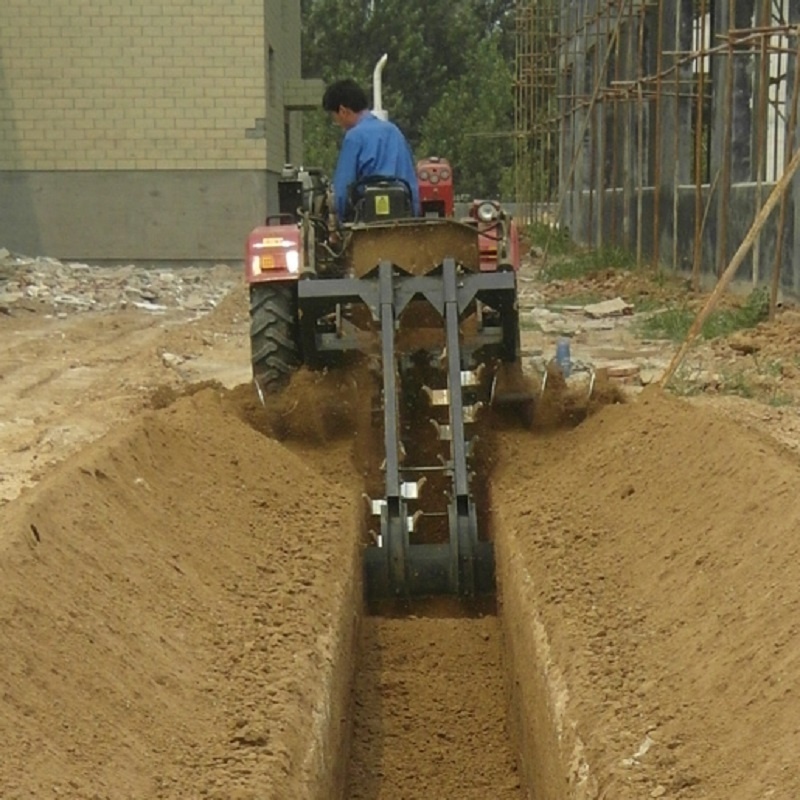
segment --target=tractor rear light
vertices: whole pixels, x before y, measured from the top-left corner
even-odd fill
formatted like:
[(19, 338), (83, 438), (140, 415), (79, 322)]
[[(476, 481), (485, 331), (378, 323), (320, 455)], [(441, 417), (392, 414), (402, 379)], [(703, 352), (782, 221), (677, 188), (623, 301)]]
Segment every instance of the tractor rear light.
[(293, 249), (285, 251), (286, 268), (290, 273), (295, 274), (299, 271), (299, 252)]
[(259, 273), (268, 270), (274, 269), (281, 266), (280, 264), (276, 263), (276, 259), (274, 255), (268, 253), (260, 255), (256, 255), (252, 256), (254, 268), (257, 264), (257, 272)]
[[(284, 257), (283, 253), (264, 253), (260, 254), (251, 254), (249, 259), (250, 275), (257, 276), (269, 271), (287, 269), (291, 270), (289, 266), (289, 259)], [(300, 257), (296, 255), (296, 263)]]

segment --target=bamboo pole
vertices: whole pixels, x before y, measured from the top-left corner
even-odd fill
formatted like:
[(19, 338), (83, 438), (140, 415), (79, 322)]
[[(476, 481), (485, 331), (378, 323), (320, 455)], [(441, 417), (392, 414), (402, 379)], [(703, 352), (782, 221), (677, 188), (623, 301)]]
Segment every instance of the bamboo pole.
[[(599, 68), (597, 58), (599, 54), (598, 45), (598, 29), (595, 25), (594, 44), (584, 56), (594, 53), (593, 66), (593, 77), (596, 76), (595, 89), (591, 103), (585, 113), (585, 119), (588, 142), (588, 219), (585, 227), (588, 232), (588, 243), (590, 247), (598, 247), (594, 223), (595, 215), (595, 197), (597, 182), (597, 143), (599, 134), (596, 115), (597, 102), (602, 93), (602, 75), (598, 73)], [(607, 59), (603, 64), (603, 75), (605, 71)], [(603, 55), (608, 56), (608, 52)]]
[[(722, 267), (728, 256), (728, 209), (732, 186), (732, 157), (734, 85), (734, 53), (732, 41), (728, 37), (725, 61), (725, 86), (723, 96), (723, 128), (720, 182), (720, 193), (717, 199), (717, 257), (716, 272), (719, 277), (723, 271)], [(727, 22), (729, 26), (735, 18), (735, 0), (729, 0)]]
[[(679, 193), (681, 160), (680, 140), (682, 112), (682, 107), (680, 95), (681, 71), (675, 64), (677, 57), (672, 55), (674, 70), (674, 100), (671, 106), (673, 113), (673, 150), (672, 154), (673, 162), (672, 187), (672, 269), (677, 271), (679, 264), (678, 246), (679, 214)], [(681, 45), (681, 15), (682, 7), (679, 1), (676, 6), (674, 37), (676, 48)]]
[[(754, 107), (756, 122), (754, 126), (756, 139), (756, 203), (757, 207), (762, 202), (765, 171), (767, 140), (769, 85), (768, 41), (766, 36), (762, 36), (760, 40), (760, 46), (758, 54), (758, 93)], [(761, 259), (761, 250), (760, 241), (756, 241), (753, 256), (752, 283), (755, 288), (760, 283)], [(770, 4), (771, 0), (762, 0), (759, 12), (761, 22), (769, 22)]]
[(697, 315), (684, 340), (658, 384), (663, 387), (667, 386), (683, 360), (692, 343), (746, 256), (775, 206), (784, 194), (800, 164), (800, 149), (797, 150), (756, 216), (747, 234), (725, 270), (703, 308)]
[[(701, 55), (699, 59), (698, 83), (696, 107), (697, 114), (695, 123), (694, 140), (695, 195), (693, 258), (691, 284), (694, 291), (699, 291), (702, 253), (702, 233), (701, 216), (704, 220), (702, 199), (703, 175), (704, 112), (705, 96), (706, 58), (710, 61), (710, 56)], [(706, 0), (700, 0), (700, 42), (701, 48), (705, 48), (706, 31)], [(712, 193), (709, 192), (709, 202)]]
[(662, 108), (663, 86), (663, 79), (662, 74), (664, 55), (664, 8), (662, 3), (658, 3), (656, 7), (657, 20), (656, 43), (656, 71), (654, 111), (655, 119), (655, 135), (652, 140), (653, 148), (653, 205), (651, 265), (654, 271), (660, 271), (660, 227), (662, 176), (662, 126), (663, 112)]
[[(777, 303), (783, 258), (783, 248), (787, 211), (786, 195), (781, 198), (776, 239), (776, 246), (770, 283), (769, 300), (769, 320), (774, 319)], [(784, 150), (785, 154), (784, 159), (788, 158), (794, 147), (797, 123), (798, 107), (798, 97), (800, 97), (800, 45), (795, 51), (795, 65), (790, 110)]]
[(644, 30), (645, 26), (644, 7), (639, 11), (637, 32), (638, 38), (638, 69), (636, 85), (637, 143), (637, 178), (636, 233), (636, 265), (639, 269), (642, 265), (644, 216), (643, 211), (643, 198), (645, 182), (644, 131), (643, 67), (644, 55)]
[[(611, 156), (611, 186), (613, 191), (610, 214), (610, 232), (609, 237), (613, 244), (619, 246), (621, 239), (617, 232), (617, 207), (622, 193), (617, 191), (622, 185), (618, 172), (618, 161), (617, 157), (620, 147), (620, 140), (619, 131), (620, 121), (618, 116), (619, 104), (617, 97), (613, 94), (610, 98), (611, 110), (611, 127), (612, 133)], [(615, 52), (613, 74), (618, 75), (620, 71), (621, 51), (620, 42), (618, 38), (614, 45)], [(609, 121), (607, 114), (605, 120)]]

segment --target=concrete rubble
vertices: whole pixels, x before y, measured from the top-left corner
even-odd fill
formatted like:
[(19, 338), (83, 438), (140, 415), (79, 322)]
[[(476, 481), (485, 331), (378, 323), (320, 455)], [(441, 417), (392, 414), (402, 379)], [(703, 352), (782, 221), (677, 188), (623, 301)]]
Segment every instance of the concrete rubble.
[[(244, 281), (240, 268), (228, 265), (151, 267), (131, 264), (95, 265), (14, 254), (0, 246), (0, 313), (11, 316), (33, 311), (43, 312), (60, 318), (93, 311), (136, 309), (156, 314), (178, 311), (201, 315), (215, 308), (226, 295)], [(553, 355), (553, 336), (568, 336), (572, 341), (573, 370), (581, 375), (592, 369), (607, 369), (611, 378), (627, 384), (646, 385), (659, 377), (669, 360), (669, 354), (620, 345), (619, 336), (625, 337), (634, 315), (632, 307), (619, 298), (602, 303), (549, 307), (543, 295), (530, 286), (527, 276), (521, 275), (520, 307), (523, 330), (523, 354), (526, 364), (538, 372)], [(187, 359), (182, 354), (164, 353), (161, 358), (166, 367), (178, 368)], [(593, 341), (603, 344), (598, 348), (588, 346), (587, 336), (591, 331)]]
[(115, 309), (138, 308), (156, 313), (171, 310), (182, 310), (199, 313), (210, 311), (242, 280), (239, 270), (224, 264), (209, 266), (148, 267), (137, 265), (91, 266), (85, 263), (65, 262), (49, 257), (32, 257), (10, 253), (6, 248), (0, 247), (0, 313), (11, 314), (17, 309), (37, 310), (41, 308), (60, 316), (90, 311), (105, 311)]

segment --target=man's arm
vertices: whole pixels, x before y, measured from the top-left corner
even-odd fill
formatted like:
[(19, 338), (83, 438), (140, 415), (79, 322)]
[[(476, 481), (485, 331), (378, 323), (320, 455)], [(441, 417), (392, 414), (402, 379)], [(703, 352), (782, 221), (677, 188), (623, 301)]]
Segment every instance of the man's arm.
[(336, 209), (340, 222), (344, 222), (348, 196), (348, 189), (357, 177), (357, 170), (359, 146), (354, 137), (345, 135), (342, 144), (333, 178), (333, 185)]

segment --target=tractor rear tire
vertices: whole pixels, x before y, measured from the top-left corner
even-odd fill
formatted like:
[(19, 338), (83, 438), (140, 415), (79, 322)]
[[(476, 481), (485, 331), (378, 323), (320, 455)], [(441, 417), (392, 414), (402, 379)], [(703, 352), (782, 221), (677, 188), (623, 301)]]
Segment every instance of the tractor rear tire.
[(266, 283), (250, 285), (250, 326), (251, 358), (253, 378), (262, 397), (279, 391), (287, 385), (292, 375), (302, 363), (298, 339), (297, 306), (297, 283)]

